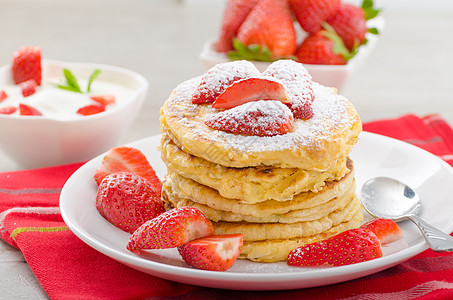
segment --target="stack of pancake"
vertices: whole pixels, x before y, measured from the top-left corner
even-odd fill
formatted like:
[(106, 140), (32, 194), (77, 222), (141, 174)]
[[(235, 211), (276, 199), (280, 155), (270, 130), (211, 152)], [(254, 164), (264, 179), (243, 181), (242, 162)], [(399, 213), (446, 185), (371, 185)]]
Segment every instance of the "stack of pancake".
[(214, 224), (215, 234), (243, 233), (244, 243), (240, 257), (262, 262), (273, 262), (286, 260), (288, 253), (294, 248), (323, 239), (349, 229), (358, 227), (363, 219), (361, 203), (356, 196), (353, 163), (348, 156), (361, 131), (360, 119), (351, 103), (331, 89), (314, 83), (313, 117), (308, 120), (295, 119), (293, 131), (286, 134), (273, 136), (250, 136), (235, 134), (209, 128), (203, 122), (205, 116), (215, 112), (211, 104), (192, 104), (192, 95), (201, 81), (200, 77), (184, 82), (176, 87), (161, 110), (161, 156), (168, 170), (163, 189), (162, 196), (168, 208), (186, 206), (192, 206), (201, 210)]

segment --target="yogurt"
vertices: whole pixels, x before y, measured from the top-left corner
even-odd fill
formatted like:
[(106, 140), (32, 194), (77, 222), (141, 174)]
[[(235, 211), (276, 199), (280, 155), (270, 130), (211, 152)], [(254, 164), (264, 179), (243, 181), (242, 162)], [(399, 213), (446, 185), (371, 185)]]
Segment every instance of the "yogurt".
[[(50, 77), (48, 78), (43, 78), (42, 86), (38, 86), (35, 93), (27, 97), (23, 97), (19, 85), (10, 84), (5, 86), (0, 85), (0, 90), (4, 90), (8, 96), (4, 101), (0, 103), (0, 107), (14, 106), (18, 107), (20, 103), (28, 105), (33, 107), (40, 111), (46, 117), (56, 119), (65, 119), (82, 118), (87, 117), (76, 113), (78, 109), (85, 106), (99, 103), (91, 99), (89, 96), (110, 94), (115, 96), (115, 102), (106, 106), (107, 111), (133, 98), (135, 92), (132, 88), (116, 83), (109, 82), (96, 79), (91, 85), (91, 93), (79, 93), (65, 90), (58, 87), (52, 83), (60, 83), (63, 77)], [(86, 90), (88, 79), (85, 80), (77, 78), (82, 91)], [(20, 115), (18, 110), (11, 115)]]

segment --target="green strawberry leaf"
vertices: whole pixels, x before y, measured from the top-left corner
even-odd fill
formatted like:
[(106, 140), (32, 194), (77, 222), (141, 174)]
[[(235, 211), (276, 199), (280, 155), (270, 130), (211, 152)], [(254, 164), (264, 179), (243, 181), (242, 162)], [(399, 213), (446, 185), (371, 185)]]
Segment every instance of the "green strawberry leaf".
[(368, 20), (369, 20), (376, 17), (381, 11), (383, 9), (376, 9), (372, 6), (374, 6), (373, 0), (363, 0), (362, 5), (363, 6), (361, 6), (365, 14), (365, 19)]
[(376, 34), (375, 35), (379, 34), (379, 32), (377, 28), (368, 28), (368, 32), (372, 34)]
[[(247, 46), (239, 41), (236, 37), (233, 40), (233, 46), (235, 50), (230, 51), (226, 54), (230, 60), (243, 60), (255, 61), (272, 62), (281, 58), (273, 58), (271, 51), (265, 46), (262, 46), (258, 44), (254, 44)], [(298, 58), (292, 57), (280, 57), (285, 58), (292, 59), (296, 60)]]
[(87, 87), (87, 92), (88, 94), (91, 90), (91, 85), (94, 80), (98, 77), (101, 72), (101, 70), (97, 69), (95, 70), (94, 70), (89, 79)]
[(357, 52), (360, 45), (354, 45), (353, 51), (349, 51), (344, 44), (343, 40), (341, 38), (336, 32), (333, 27), (328, 24), (329, 23), (324, 22), (322, 25), (324, 29), (321, 33), (321, 34), (325, 36), (334, 42), (334, 46), (333, 51), (336, 54), (340, 54), (347, 61), (354, 57)]

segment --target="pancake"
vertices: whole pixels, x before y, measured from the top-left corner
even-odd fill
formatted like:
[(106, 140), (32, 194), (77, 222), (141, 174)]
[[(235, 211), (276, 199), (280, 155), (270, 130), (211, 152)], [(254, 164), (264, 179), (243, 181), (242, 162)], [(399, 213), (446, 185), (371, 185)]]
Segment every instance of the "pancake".
[(267, 223), (291, 223), (313, 221), (326, 216), (333, 211), (343, 209), (348, 204), (355, 193), (355, 183), (347, 190), (345, 194), (340, 195), (324, 203), (317, 206), (305, 209), (293, 210), (283, 214), (275, 214), (255, 216), (214, 209), (206, 205), (197, 203), (192, 199), (184, 197), (171, 189), (171, 185), (165, 183), (162, 190), (162, 198), (173, 207), (180, 207), (189, 206), (197, 208), (208, 218), (212, 221), (240, 222)]
[(244, 243), (239, 258), (242, 259), (247, 259), (258, 262), (272, 262), (285, 261), (290, 251), (298, 247), (323, 240), (347, 230), (359, 227), (363, 219), (363, 214), (360, 209), (352, 218), (341, 223), (319, 234), (307, 237), (287, 239), (281, 239), (258, 241), (251, 242), (246, 240)]
[(350, 220), (358, 211), (362, 211), (362, 206), (360, 200), (354, 195), (351, 200), (344, 209), (337, 210), (322, 218), (312, 221), (282, 224), (283, 223), (259, 223), (237, 222), (213, 222), (214, 230), (214, 234), (217, 235), (241, 233), (244, 235), (244, 241), (259, 241), (271, 239), (288, 239), (300, 237), (308, 237), (319, 234), (343, 222)]
[(200, 83), (201, 77), (197, 77), (182, 83), (175, 88), (161, 110), (161, 131), (169, 136), (181, 150), (190, 154), (219, 165), (238, 168), (260, 166), (269, 166), (309, 170), (324, 171), (330, 168), (335, 161), (344, 157), (348, 154), (356, 142), (361, 129), (361, 121), (352, 104), (345, 98), (335, 93), (332, 89), (313, 83), (314, 99), (312, 104), (313, 112), (313, 117), (307, 120), (295, 119), (293, 131), (283, 135), (269, 136), (250, 136), (228, 133), (223, 131), (212, 129), (204, 124), (205, 117), (217, 111), (211, 104), (191, 104), (192, 95)]
[(175, 172), (185, 177), (217, 190), (223, 197), (235, 199), (241, 199), (248, 203), (254, 203), (271, 199), (279, 201), (291, 200), (297, 194), (308, 191), (317, 192), (323, 187), (326, 181), (333, 181), (342, 178), (349, 170), (346, 163), (347, 157), (338, 160), (324, 172), (291, 168), (277, 168), (261, 166), (257, 167), (237, 168), (226, 167), (219, 165), (189, 154), (183, 151), (169, 138), (163, 133), (160, 150), (162, 159), (166, 165), (169, 172)]

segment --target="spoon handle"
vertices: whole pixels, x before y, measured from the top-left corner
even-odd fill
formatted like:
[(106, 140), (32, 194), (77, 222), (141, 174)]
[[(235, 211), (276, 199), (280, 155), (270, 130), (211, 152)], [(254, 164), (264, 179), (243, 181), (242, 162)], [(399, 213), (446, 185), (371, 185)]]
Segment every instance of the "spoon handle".
[(417, 225), (417, 226), (422, 232), (431, 249), (438, 252), (448, 252), (453, 251), (453, 237), (445, 233), (434, 227), (419, 217), (415, 215), (411, 215), (407, 217)]

